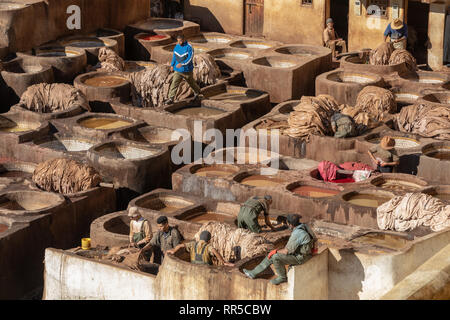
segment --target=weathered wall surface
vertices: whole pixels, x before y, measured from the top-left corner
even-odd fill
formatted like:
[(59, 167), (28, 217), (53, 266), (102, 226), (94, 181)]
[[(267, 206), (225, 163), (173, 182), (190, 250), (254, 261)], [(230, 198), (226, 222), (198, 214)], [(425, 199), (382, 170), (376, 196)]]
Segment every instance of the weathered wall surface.
[(410, 248), (405, 252), (397, 254), (368, 255), (350, 250), (345, 250), (329, 249), (329, 299), (379, 299), (412, 272), (449, 243), (450, 239), (450, 230), (445, 230), (440, 232), (431, 234), (418, 241)]
[(195, 18), (200, 20), (201, 29), (205, 31), (214, 31), (232, 34), (242, 35), (244, 31), (244, 0), (184, 0), (185, 12), (185, 19)]
[[(45, 1), (29, 0), (24, 1), (15, 1), (29, 5), (22, 9), (14, 10), (0, 11), (0, 20), (2, 24), (0, 28), (0, 47), (4, 46), (9, 48), (9, 52), (21, 51), (25, 51), (42, 44), (63, 36), (82, 33), (88, 33), (102, 27), (109, 27), (119, 29), (124, 29), (126, 25), (149, 17), (150, 11), (150, 0), (49, 0)], [(67, 14), (67, 8), (72, 5), (76, 5), (80, 7), (81, 11), (81, 30), (69, 30), (66, 23), (68, 18), (71, 14)]]
[(326, 0), (315, 0), (312, 6), (302, 6), (299, 0), (264, 0), (264, 29), (263, 33), (267, 38), (288, 43), (297, 43), (317, 45), (322, 45), (322, 33), (325, 23), (325, 11)]
[[(367, 6), (362, 4), (367, 3), (367, 0), (361, 2), (361, 13), (359, 16), (355, 14), (355, 1), (351, 1), (350, 0), (349, 11), (349, 20), (348, 47), (349, 51), (357, 50), (365, 48), (374, 48), (383, 42), (384, 38), (383, 34), (387, 26), (392, 21), (392, 13), (391, 6), (387, 8), (387, 17), (373, 17), (367, 16)], [(405, 6), (404, 4), (406, 0), (397, 0), (399, 5), (399, 18), (404, 21)]]
[(450, 300), (450, 245), (448, 245), (440, 251), (422, 265), (415, 271), (409, 275), (403, 280), (398, 283), (392, 290), (382, 297), (383, 300), (435, 300), (439, 299), (446, 300)]
[(428, 49), (428, 63), (432, 69), (440, 69), (443, 64), (444, 44), (444, 36), (445, 24), (446, 12), (450, 5), (442, 4), (435, 3), (430, 5), (429, 20), (428, 29), (428, 35), (431, 45)]

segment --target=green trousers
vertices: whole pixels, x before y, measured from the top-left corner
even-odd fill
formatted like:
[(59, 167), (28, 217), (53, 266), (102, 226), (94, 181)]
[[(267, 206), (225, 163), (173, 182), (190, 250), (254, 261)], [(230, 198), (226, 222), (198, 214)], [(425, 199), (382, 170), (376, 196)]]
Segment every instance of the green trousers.
[(183, 79), (187, 82), (194, 92), (195, 94), (199, 94), (200, 92), (200, 88), (194, 79), (193, 74), (193, 72), (184, 73), (176, 72), (175, 72), (170, 86), (168, 98), (173, 100), (176, 95), (179, 85)]
[(256, 233), (260, 233), (261, 231), (261, 227), (258, 222), (258, 215), (253, 211), (256, 211), (252, 209), (244, 206), (242, 206), (238, 215), (237, 221), (238, 223), (238, 228), (248, 229), (252, 232)]
[(274, 268), (278, 277), (286, 279), (287, 277), (285, 265), (298, 265), (304, 263), (311, 258), (311, 255), (305, 255), (307, 256), (299, 255), (288, 255), (284, 254), (276, 253), (269, 259), (266, 257), (258, 266), (253, 269), (255, 277), (256, 275), (262, 272), (272, 264), (274, 265)]

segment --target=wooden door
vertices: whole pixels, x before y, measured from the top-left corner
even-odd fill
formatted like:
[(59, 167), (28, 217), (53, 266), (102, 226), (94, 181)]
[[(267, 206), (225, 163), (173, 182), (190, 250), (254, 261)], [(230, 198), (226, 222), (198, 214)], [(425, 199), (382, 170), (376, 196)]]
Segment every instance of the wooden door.
[(245, 0), (245, 34), (247, 35), (262, 36), (263, 32), (264, 16), (264, 0)]

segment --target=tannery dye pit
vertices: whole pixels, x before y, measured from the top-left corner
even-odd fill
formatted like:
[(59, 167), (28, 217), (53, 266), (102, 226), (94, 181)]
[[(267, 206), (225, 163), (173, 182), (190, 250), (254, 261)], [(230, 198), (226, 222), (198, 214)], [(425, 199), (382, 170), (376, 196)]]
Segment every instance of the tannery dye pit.
[(128, 126), (132, 123), (127, 121), (109, 118), (88, 118), (90, 119), (82, 120), (80, 123), (81, 126), (92, 129), (102, 130), (106, 130), (119, 128), (127, 126)]
[(99, 76), (95, 77), (89, 78), (83, 82), (87, 85), (97, 87), (109, 87), (121, 85), (127, 82), (129, 80), (115, 76)]
[(292, 189), (291, 192), (298, 194), (302, 196), (315, 198), (330, 197), (334, 196), (340, 192), (339, 190), (333, 190), (310, 186), (299, 186)]

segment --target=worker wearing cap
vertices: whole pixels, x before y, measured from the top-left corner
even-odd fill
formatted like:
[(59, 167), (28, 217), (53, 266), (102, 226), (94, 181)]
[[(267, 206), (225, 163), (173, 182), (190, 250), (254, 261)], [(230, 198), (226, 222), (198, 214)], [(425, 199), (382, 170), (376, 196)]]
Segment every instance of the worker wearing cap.
[(130, 208), (128, 215), (131, 220), (130, 222), (129, 245), (130, 246), (142, 248), (146, 246), (150, 242), (152, 238), (152, 231), (149, 222), (145, 219), (138, 213), (137, 209), (133, 207), (134, 208)]
[(158, 231), (155, 235), (143, 250), (147, 250), (153, 253), (155, 263), (162, 263), (165, 253), (180, 244), (183, 239), (182, 235), (177, 228), (169, 225), (167, 216), (161, 216), (157, 218)]
[(388, 136), (384, 136), (381, 140), (379, 145), (373, 146), (368, 152), (369, 155), (374, 164), (377, 168), (377, 171), (384, 173), (391, 173), (396, 166), (399, 165), (399, 158), (394, 149), (395, 145), (395, 141), (392, 137)]
[(334, 23), (332, 18), (328, 18), (326, 21), (326, 27), (323, 32), (323, 41), (326, 47), (330, 48), (332, 51), (332, 57), (336, 57), (337, 52), (336, 51), (336, 46), (341, 47), (343, 53), (347, 52), (346, 41), (341, 38), (339, 38), (337, 33), (334, 28)]
[(406, 49), (408, 33), (408, 29), (406, 25), (402, 22), (402, 20), (397, 18), (392, 21), (386, 28), (384, 34), (384, 41), (386, 41), (388, 36), (390, 37), (390, 40), (393, 45), (394, 49)]
[(276, 285), (287, 281), (287, 277), (285, 265), (297, 265), (302, 264), (309, 260), (316, 251), (317, 238), (311, 228), (306, 224), (300, 223), (300, 216), (297, 214), (289, 214), (287, 217), (287, 221), (289, 228), (293, 230), (285, 247), (280, 250), (272, 250), (263, 261), (252, 270), (243, 269), (243, 272), (250, 278), (254, 279), (271, 265), (273, 264), (277, 275), (278, 276), (270, 281)]
[(233, 267), (234, 264), (225, 261), (218, 251), (210, 245), (211, 235), (207, 230), (201, 232), (199, 237), (199, 241), (193, 241), (188, 243), (184, 243), (179, 245), (173, 249), (166, 252), (172, 254), (173, 254), (179, 249), (184, 247), (190, 255), (190, 259), (191, 263), (203, 265), (212, 265), (212, 256), (215, 256), (219, 261), (221, 265), (229, 266)]
[(174, 49), (173, 54), (171, 65), (171, 71), (175, 71), (169, 90), (168, 98), (165, 102), (166, 106), (174, 103), (174, 99), (178, 90), (180, 84), (183, 79), (185, 80), (194, 92), (194, 99), (198, 99), (200, 92), (200, 88), (196, 82), (193, 75), (194, 63), (193, 65), (194, 50), (190, 44), (185, 40), (184, 34), (179, 34), (177, 37), (177, 44)]
[(261, 233), (261, 227), (258, 222), (259, 213), (264, 212), (264, 217), (266, 225), (273, 231), (275, 230), (270, 221), (269, 216), (269, 209), (272, 202), (272, 198), (269, 194), (263, 197), (263, 198), (255, 196), (248, 199), (241, 207), (238, 216), (237, 220), (239, 228), (247, 229), (255, 233)]

